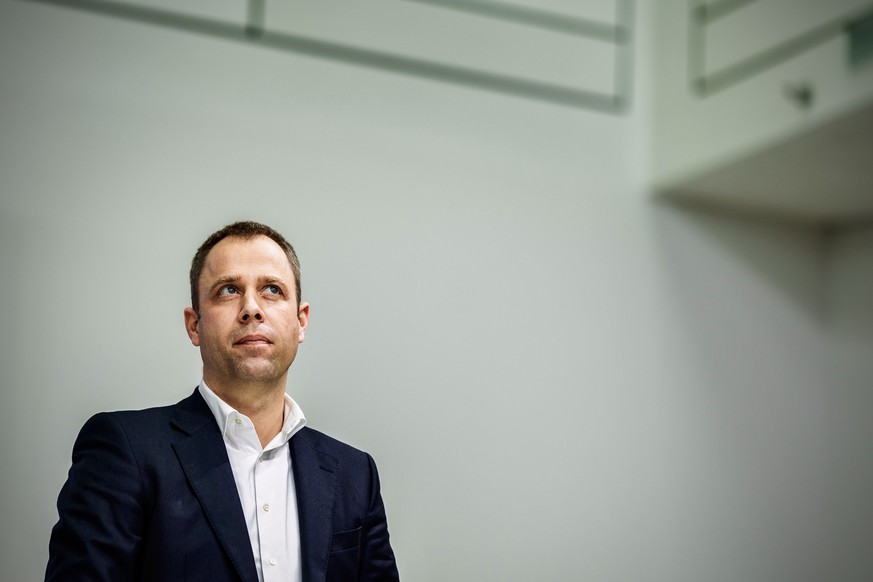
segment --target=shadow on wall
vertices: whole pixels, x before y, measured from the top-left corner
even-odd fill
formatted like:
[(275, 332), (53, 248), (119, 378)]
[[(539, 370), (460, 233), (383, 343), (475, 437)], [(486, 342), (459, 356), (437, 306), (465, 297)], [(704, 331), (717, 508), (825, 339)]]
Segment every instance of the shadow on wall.
[[(659, 204), (662, 220), (658, 221), (658, 238), (671, 262), (666, 268), (677, 270), (678, 279), (684, 283), (676, 290), (681, 294), (687, 294), (687, 306), (702, 309), (697, 315), (704, 316), (717, 308), (720, 301), (727, 299), (723, 291), (732, 285), (719, 285), (719, 277), (750, 276), (771, 288), (812, 320), (823, 323), (828, 311), (826, 292), (825, 236), (818, 231), (790, 224), (781, 224), (728, 211), (720, 212), (688, 205), (679, 205), (661, 200)], [(686, 258), (689, 253), (705, 252), (733, 257), (736, 261), (729, 266), (729, 272), (702, 278), (696, 273), (688, 271), (693, 263)], [(711, 242), (707, 249), (701, 248), (701, 241)], [(692, 239), (692, 232), (704, 237)]]
[[(674, 420), (676, 471), (686, 477), (677, 483), (688, 514), (677, 517), (692, 554), (710, 551), (707, 566), (721, 564), (729, 555), (745, 556), (739, 579), (813, 580), (826, 578), (833, 565), (830, 543), (837, 524), (828, 512), (829, 473), (827, 469), (828, 419), (823, 410), (825, 345), (822, 338), (822, 254), (819, 234), (792, 227), (760, 223), (657, 204), (654, 210), (656, 243), (663, 273), (680, 329), (681, 350), (694, 378), (676, 389)], [(721, 551), (714, 553), (701, 539), (717, 539)]]
[(826, 321), (828, 332), (835, 336), (873, 344), (873, 227), (855, 229), (849, 228), (824, 235), (824, 245), (826, 257), (826, 275), (828, 283), (826, 297), (827, 315)]
[[(684, 333), (688, 360), (697, 370), (697, 381), (682, 396), (689, 440), (686, 462), (694, 463), (694, 473), (708, 493), (699, 510), (705, 515), (713, 498), (732, 509), (725, 527), (734, 543), (744, 544), (740, 537), (759, 538), (773, 555), (802, 556), (803, 567), (824, 579), (867, 580), (873, 568), (869, 547), (873, 540), (873, 461), (869, 453), (873, 435), (869, 418), (873, 404), (873, 229), (827, 233), (660, 204), (655, 211), (655, 232), (665, 275)], [(699, 492), (689, 486), (688, 497), (692, 503)], [(808, 573), (793, 579), (817, 579)]]
[(873, 543), (873, 457), (870, 453), (873, 442), (873, 424), (869, 421), (873, 410), (873, 291), (873, 228), (832, 233), (825, 242), (828, 255), (828, 305), (827, 334), (830, 339), (827, 412), (832, 420), (829, 436), (832, 444), (828, 453), (828, 466), (834, 486), (830, 508), (842, 525), (837, 535), (836, 559), (843, 569), (834, 573), (834, 579), (849, 580), (868, 580), (873, 569), (873, 555), (869, 550)]
[[(746, 214), (741, 211), (719, 210), (661, 199), (657, 202), (661, 220), (657, 221), (658, 239), (669, 261), (667, 268), (675, 271), (680, 283), (675, 290), (682, 299), (683, 311), (703, 320), (715, 315), (719, 304), (725, 297), (718, 280), (689, 270), (695, 262), (688, 260), (688, 253), (700, 251), (723, 254), (736, 258), (734, 277), (744, 273), (758, 280), (792, 305), (828, 333), (838, 337), (851, 337), (857, 340), (873, 342), (873, 228), (867, 225), (837, 229), (820, 229)], [(689, 238), (693, 232), (703, 236), (703, 240), (713, 242), (709, 251), (701, 249), (700, 240)]]

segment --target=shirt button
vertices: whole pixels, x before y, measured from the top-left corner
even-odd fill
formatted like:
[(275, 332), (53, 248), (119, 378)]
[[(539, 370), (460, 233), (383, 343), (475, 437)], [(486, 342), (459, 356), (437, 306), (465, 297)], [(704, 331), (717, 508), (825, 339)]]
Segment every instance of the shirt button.
[(236, 424), (238, 425), (242, 424), (242, 422), (240, 418), (236, 418), (235, 421)]
[(267, 503), (266, 502), (263, 506), (263, 509), (265, 512), (270, 510), (270, 505)]
[(274, 558), (270, 558), (269, 563), (271, 566), (275, 566), (277, 564), (277, 560)]

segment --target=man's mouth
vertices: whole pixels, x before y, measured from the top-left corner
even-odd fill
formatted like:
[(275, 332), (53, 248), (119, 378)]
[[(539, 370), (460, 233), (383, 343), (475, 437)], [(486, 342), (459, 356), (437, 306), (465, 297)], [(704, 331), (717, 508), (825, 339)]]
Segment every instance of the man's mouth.
[(248, 335), (241, 338), (235, 342), (235, 345), (251, 346), (264, 345), (268, 345), (271, 343), (267, 337), (260, 335), (254, 334), (252, 335)]

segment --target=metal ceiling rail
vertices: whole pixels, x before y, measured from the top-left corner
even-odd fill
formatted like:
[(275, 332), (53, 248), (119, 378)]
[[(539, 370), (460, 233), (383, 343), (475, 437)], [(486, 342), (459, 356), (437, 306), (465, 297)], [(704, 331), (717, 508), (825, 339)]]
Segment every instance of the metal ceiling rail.
[(622, 21), (615, 27), (617, 32), (614, 85), (614, 93), (601, 93), (564, 85), (549, 83), (369, 49), (293, 34), (269, 31), (265, 26), (264, 0), (249, 0), (247, 22), (238, 24), (156, 8), (106, 0), (18, 0), (25, 2), (52, 5), (191, 33), (204, 35), (324, 59), (526, 98), (582, 109), (588, 109), (614, 114), (623, 113), (629, 102), (631, 71), (630, 38), (631, 10), (632, 0), (617, 0), (617, 11)]
[(460, 11), (532, 27), (619, 44), (627, 38), (627, 33), (621, 25), (606, 23), (559, 13), (499, 2), (483, 0), (402, 0)]

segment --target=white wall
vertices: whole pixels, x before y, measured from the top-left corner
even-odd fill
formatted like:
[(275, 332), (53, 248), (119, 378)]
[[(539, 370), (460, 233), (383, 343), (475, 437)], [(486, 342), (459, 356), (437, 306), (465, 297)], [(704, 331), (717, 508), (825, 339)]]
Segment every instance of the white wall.
[[(206, 234), (233, 219), (252, 218), (273, 224), (295, 242), (303, 262), (303, 294), (313, 304), (312, 326), (288, 384), (312, 425), (370, 451), (379, 463), (395, 550), (404, 580), (543, 580), (762, 581), (827, 579), (838, 563), (873, 571), (859, 543), (837, 546), (835, 534), (862, 533), (866, 522), (850, 509), (869, 503), (869, 493), (842, 480), (871, 437), (859, 424), (870, 401), (856, 375), (831, 380), (823, 282), (827, 251), (812, 233), (681, 212), (651, 204), (645, 190), (646, 84), (629, 116), (614, 116), (557, 107), (58, 9), (0, 1), (0, 254), (7, 291), (0, 366), (6, 418), (1, 424), (3, 515), (0, 561), (9, 580), (39, 579), (73, 440), (83, 421), (94, 411), (169, 403), (188, 395), (199, 379), (199, 361), (182, 328), (188, 261)], [(838, 431), (844, 416), (853, 419), (861, 438), (832, 477), (832, 453), (851, 437)], [(847, 387), (838, 406), (831, 400), (835, 380)]]

